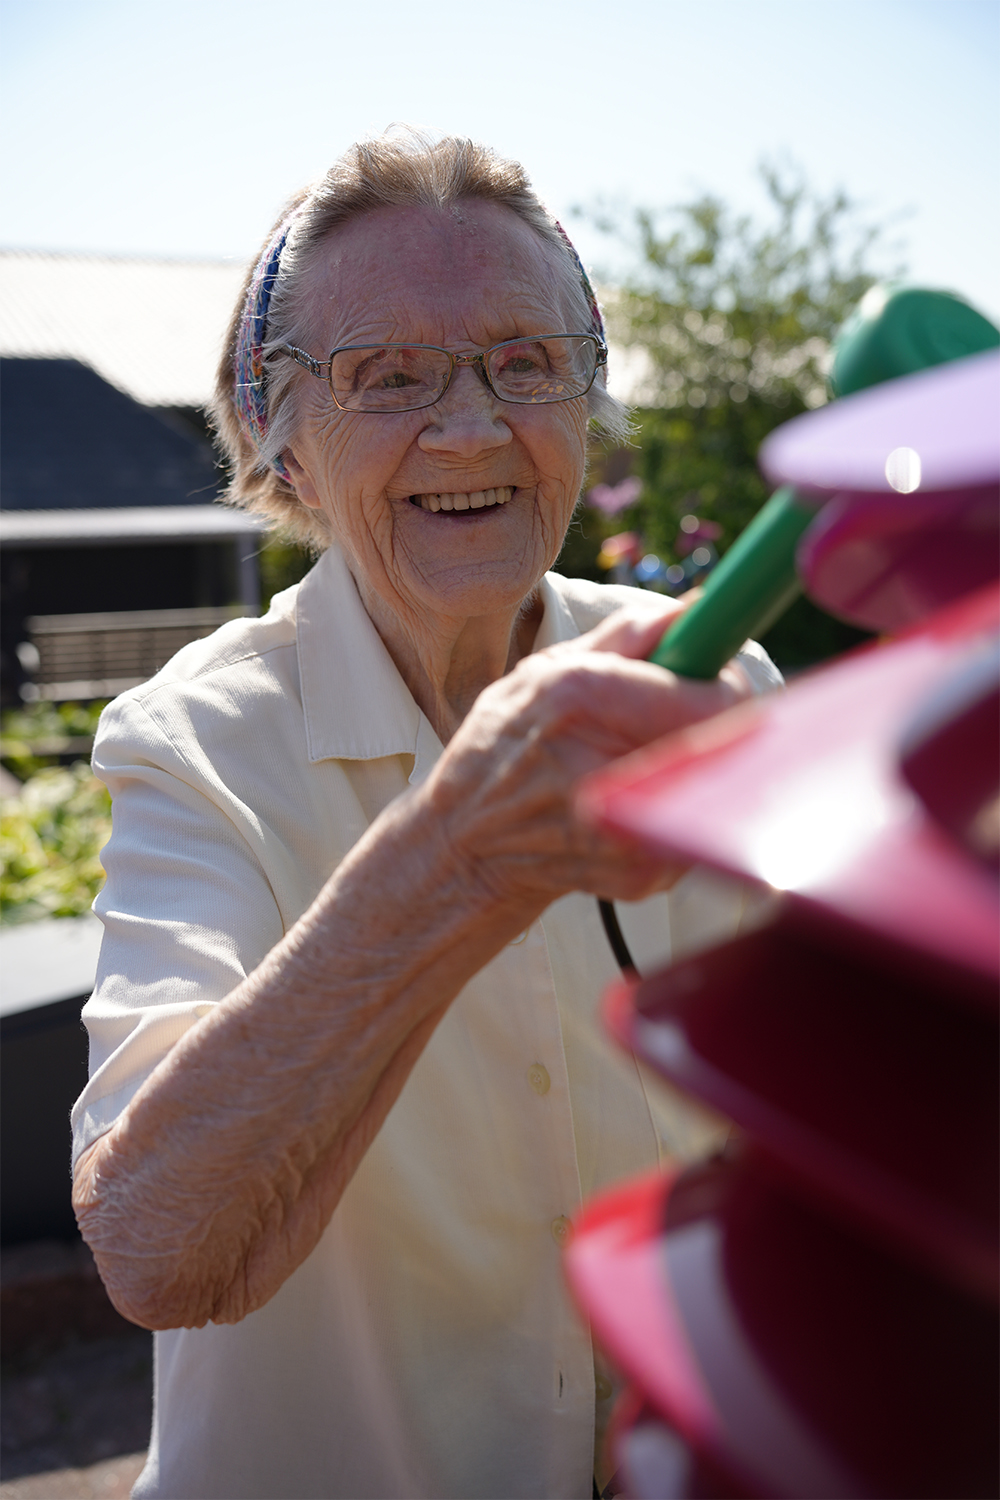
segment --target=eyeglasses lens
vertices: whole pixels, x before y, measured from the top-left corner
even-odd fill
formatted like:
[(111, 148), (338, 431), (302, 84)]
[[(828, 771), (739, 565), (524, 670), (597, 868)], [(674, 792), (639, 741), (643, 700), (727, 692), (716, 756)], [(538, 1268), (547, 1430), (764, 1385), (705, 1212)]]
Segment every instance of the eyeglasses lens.
[(563, 401), (585, 393), (592, 383), (596, 369), (597, 347), (592, 338), (566, 335), (534, 340), (506, 342), (490, 350), (487, 356), (487, 366), (494, 389), (504, 400), (521, 404), (540, 404)]
[[(446, 352), (417, 344), (345, 348), (336, 352), (331, 360), (330, 383), (336, 402), (342, 409), (370, 413), (387, 413), (418, 409), (434, 404), (445, 391), (451, 366)], [(563, 401), (585, 393), (593, 382), (597, 363), (597, 346), (593, 338), (576, 335), (561, 335), (541, 339), (508, 341), (487, 350), (484, 359), (492, 387), (503, 400), (522, 405)]]
[(337, 402), (343, 409), (370, 412), (392, 412), (418, 408), (435, 402), (443, 391), (448, 379), (450, 363), (447, 353), (422, 346), (393, 345), (389, 346), (352, 348), (338, 351), (331, 363), (330, 384)]

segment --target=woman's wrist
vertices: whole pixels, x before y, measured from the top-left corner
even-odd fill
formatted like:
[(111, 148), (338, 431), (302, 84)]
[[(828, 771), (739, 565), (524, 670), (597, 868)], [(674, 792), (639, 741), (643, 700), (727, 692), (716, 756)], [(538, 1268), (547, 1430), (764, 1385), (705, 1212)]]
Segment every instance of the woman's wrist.
[(381, 988), (402, 995), (435, 973), (434, 995), (439, 1002), (448, 969), (453, 971), (454, 994), (501, 947), (539, 915), (537, 898), (501, 901), (477, 861), (461, 848), (427, 785), (405, 794), (384, 813), (343, 861), (300, 924), (303, 959), (313, 934), (324, 950), (336, 947), (340, 982), (359, 982), (369, 989), (376, 974)]

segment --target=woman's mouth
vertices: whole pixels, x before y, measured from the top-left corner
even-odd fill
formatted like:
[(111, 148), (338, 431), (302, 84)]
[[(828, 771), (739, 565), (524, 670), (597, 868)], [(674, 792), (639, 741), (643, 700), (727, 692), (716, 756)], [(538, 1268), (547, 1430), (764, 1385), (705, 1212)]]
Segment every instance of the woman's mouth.
[(410, 503), (424, 510), (433, 511), (460, 512), (474, 510), (479, 510), (505, 504), (512, 498), (514, 487), (506, 486), (471, 492), (447, 492), (410, 495)]

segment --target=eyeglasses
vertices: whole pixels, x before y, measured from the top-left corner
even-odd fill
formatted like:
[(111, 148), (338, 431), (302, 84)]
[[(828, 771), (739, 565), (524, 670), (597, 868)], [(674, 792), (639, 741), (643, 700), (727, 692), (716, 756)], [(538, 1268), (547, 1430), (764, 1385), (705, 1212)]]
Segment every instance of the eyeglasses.
[(403, 344), (355, 345), (333, 350), (328, 361), (320, 362), (301, 349), (285, 344), (270, 352), (289, 356), (313, 375), (327, 380), (336, 405), (346, 411), (374, 414), (384, 414), (416, 410), (436, 404), (446, 392), (458, 366), (475, 365), (482, 380), (499, 400), (516, 404), (549, 404), (573, 399), (588, 393), (599, 367), (607, 363), (607, 346), (594, 335), (560, 334), (504, 341), (476, 354), (458, 355), (434, 346)]

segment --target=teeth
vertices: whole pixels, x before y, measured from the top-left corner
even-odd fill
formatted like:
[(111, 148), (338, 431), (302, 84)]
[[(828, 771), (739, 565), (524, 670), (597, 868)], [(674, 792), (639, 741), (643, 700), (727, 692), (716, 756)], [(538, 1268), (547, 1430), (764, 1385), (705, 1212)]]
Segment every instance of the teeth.
[(421, 508), (434, 512), (443, 511), (460, 511), (473, 510), (506, 504), (512, 497), (513, 491), (512, 485), (473, 492), (458, 492), (434, 494), (421, 494), (419, 498)]

